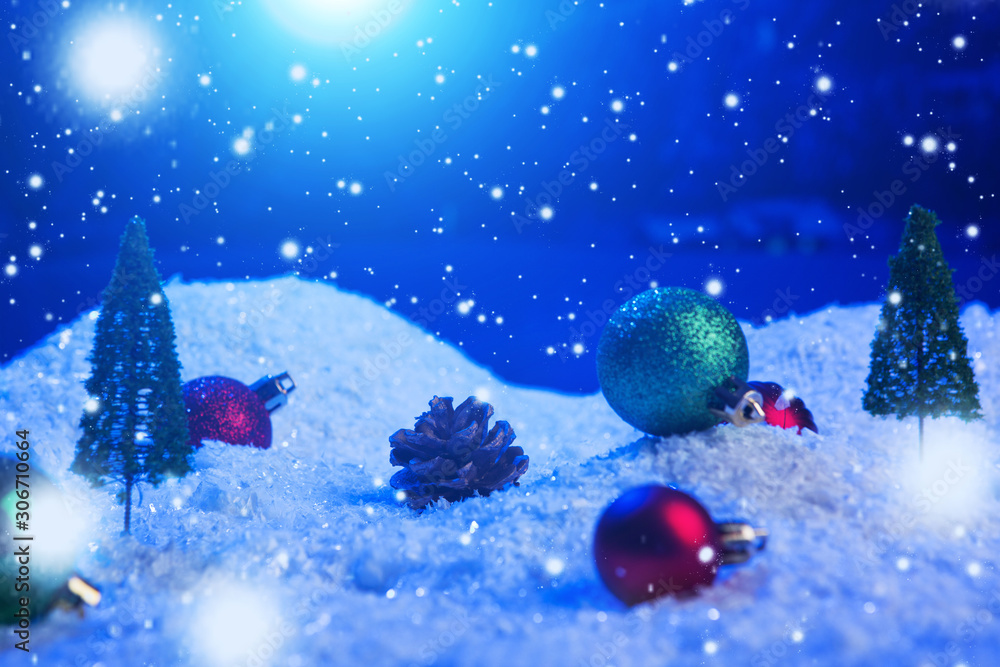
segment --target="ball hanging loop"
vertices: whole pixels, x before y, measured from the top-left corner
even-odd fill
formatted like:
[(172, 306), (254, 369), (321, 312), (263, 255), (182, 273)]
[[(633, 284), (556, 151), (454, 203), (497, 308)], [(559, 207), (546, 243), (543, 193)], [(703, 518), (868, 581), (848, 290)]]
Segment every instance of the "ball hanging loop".
[(91, 607), (95, 607), (100, 603), (102, 596), (99, 588), (79, 575), (75, 574), (57, 591), (54, 601), (55, 605), (67, 609), (80, 609), (84, 604)]
[(723, 409), (709, 408), (710, 412), (720, 419), (739, 427), (743, 427), (755, 424), (765, 423), (765, 413), (763, 407), (764, 399), (761, 393), (746, 383), (731, 376), (722, 385), (714, 388), (715, 395), (723, 402)]
[(766, 546), (768, 531), (763, 528), (756, 528), (747, 523), (731, 521), (715, 523), (722, 544), (721, 553), (721, 564), (726, 565), (743, 563), (747, 561), (756, 553), (763, 550)]
[(287, 371), (276, 376), (266, 375), (250, 385), (250, 389), (260, 397), (269, 413), (286, 404), (288, 400), (288, 395), (296, 388), (296, 384)]

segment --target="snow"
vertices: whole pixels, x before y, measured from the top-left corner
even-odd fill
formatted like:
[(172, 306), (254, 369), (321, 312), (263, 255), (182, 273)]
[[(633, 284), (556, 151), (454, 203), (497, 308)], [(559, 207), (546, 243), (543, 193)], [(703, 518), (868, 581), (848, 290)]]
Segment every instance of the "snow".
[[(34, 467), (49, 471), (87, 521), (90, 534), (77, 559), (78, 571), (104, 589), (102, 604), (80, 616), (58, 610), (32, 626), (32, 652), (39, 665), (513, 665), (705, 665), (866, 664), (991, 665), (1000, 660), (1000, 583), (994, 555), (1000, 550), (1000, 470), (998, 466), (1000, 317), (973, 303), (962, 312), (986, 420), (970, 424), (948, 419), (928, 423), (927, 461), (919, 464), (914, 420), (874, 419), (859, 409), (878, 306), (836, 307), (746, 331), (751, 353), (751, 379), (777, 381), (801, 396), (815, 416), (822, 436), (761, 426), (744, 429), (725, 427), (682, 437), (647, 439), (617, 418), (600, 395), (578, 397), (508, 385), (382, 305), (326, 285), (284, 278), (260, 282), (167, 284), (185, 380), (218, 373), (248, 382), (287, 369), (298, 385), (288, 404), (273, 414), (274, 446), (266, 451), (211, 442), (196, 454), (196, 473), (156, 489), (147, 486), (133, 515), (133, 537), (121, 537), (122, 509), (114, 501), (115, 488), (93, 490), (67, 470), (74, 452), (95, 321), (88, 314), (0, 369), (0, 418), (9, 430), (31, 428)], [(691, 601), (663, 600), (628, 610), (602, 587), (592, 561), (591, 538), (598, 515), (621, 491), (649, 482), (670, 483), (696, 495), (717, 519), (742, 518), (771, 530), (769, 548), (744, 565), (726, 569), (715, 586)], [(519, 487), (418, 514), (397, 502), (389, 485), (389, 434), (412, 423), (434, 394), (487, 399), (512, 426), (532, 462)], [(8, 640), (0, 650), (0, 664), (23, 659)]]

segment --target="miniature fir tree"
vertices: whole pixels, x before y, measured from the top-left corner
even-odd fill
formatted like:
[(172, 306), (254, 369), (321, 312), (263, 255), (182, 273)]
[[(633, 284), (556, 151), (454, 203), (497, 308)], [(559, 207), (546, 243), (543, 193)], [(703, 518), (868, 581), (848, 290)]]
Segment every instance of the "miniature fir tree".
[(103, 293), (103, 304), (96, 326), (94, 347), (90, 357), (92, 373), (85, 386), (90, 397), (80, 422), (83, 431), (71, 470), (85, 477), (96, 487), (115, 481), (125, 487), (117, 496), (125, 506), (124, 532), (130, 532), (132, 488), (143, 481), (156, 485), (169, 476), (184, 476), (190, 469), (193, 450), (189, 442), (186, 412), (181, 389), (180, 366), (175, 347), (175, 333), (169, 309), (141, 218), (135, 217), (130, 220), (124, 233), (111, 282)]
[(922, 458), (924, 417), (957, 416), (966, 421), (981, 418), (977, 386), (967, 354), (967, 340), (959, 322), (958, 302), (952, 280), (952, 272), (945, 260), (934, 229), (941, 222), (933, 212), (914, 204), (909, 213), (898, 254), (888, 260), (890, 272), (887, 296), (872, 347), (868, 387), (863, 399), (863, 409), (874, 415), (918, 416), (920, 452)]

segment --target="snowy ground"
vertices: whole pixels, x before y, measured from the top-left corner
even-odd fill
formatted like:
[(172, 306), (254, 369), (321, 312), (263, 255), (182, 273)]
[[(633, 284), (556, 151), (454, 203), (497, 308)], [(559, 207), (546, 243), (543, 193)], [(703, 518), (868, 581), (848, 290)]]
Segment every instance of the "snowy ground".
[[(273, 415), (275, 446), (268, 451), (210, 443), (196, 455), (196, 473), (159, 489), (146, 488), (129, 538), (119, 537), (123, 515), (111, 489), (92, 490), (66, 470), (73, 456), (95, 322), (87, 315), (0, 370), (0, 421), (6, 432), (31, 427), (35, 467), (47, 469), (90, 523), (77, 563), (80, 572), (103, 587), (105, 600), (82, 617), (59, 611), (33, 627), (31, 657), (2, 644), (0, 663), (79, 666), (194, 665), (730, 665), (867, 664), (992, 666), (1000, 663), (1000, 400), (1000, 317), (975, 304), (962, 313), (986, 419), (971, 425), (948, 419), (930, 424), (928, 461), (919, 466), (914, 423), (873, 419), (859, 409), (877, 306), (834, 308), (748, 332), (752, 379), (777, 381), (796, 390), (816, 416), (821, 437), (767, 427), (723, 428), (685, 437), (646, 439), (615, 417), (600, 395), (575, 397), (509, 386), (377, 303), (321, 285), (285, 278), (264, 282), (168, 285), (185, 380), (216, 373), (247, 381), (287, 369), (299, 385), (289, 404)], [(623, 490), (649, 481), (674, 484), (698, 496), (717, 519), (744, 518), (771, 529), (769, 548), (746, 565), (729, 569), (711, 590), (690, 601), (667, 600), (627, 610), (601, 586), (591, 558), (591, 536), (599, 513)], [(532, 463), (519, 488), (418, 514), (394, 500), (387, 437), (399, 427), (410, 427), (434, 394), (487, 399), (512, 426)]]

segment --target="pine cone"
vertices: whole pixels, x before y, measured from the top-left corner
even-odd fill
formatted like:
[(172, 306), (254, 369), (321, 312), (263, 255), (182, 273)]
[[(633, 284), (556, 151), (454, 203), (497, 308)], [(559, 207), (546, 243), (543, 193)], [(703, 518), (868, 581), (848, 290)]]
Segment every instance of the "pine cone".
[(493, 413), (493, 406), (470, 396), (455, 410), (452, 406), (452, 398), (435, 396), (429, 403), (431, 410), (422, 414), (417, 420), (414, 429), (400, 429), (390, 437), (391, 448), (390, 464), (405, 467), (394, 474), (390, 481), (392, 487), (406, 492), (410, 506), (419, 509), (440, 498), (454, 501), (473, 496), (477, 490), (483, 496), (510, 483), (517, 484), (517, 479), (527, 470), (529, 459), (520, 447), (510, 445), (516, 437), (508, 422), (498, 420), (487, 435), (488, 422)]

